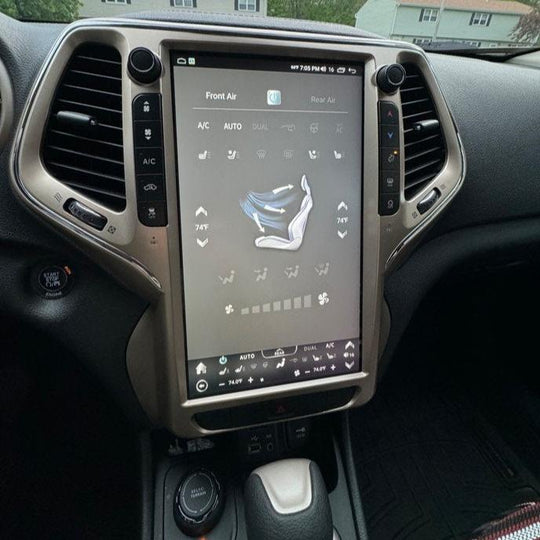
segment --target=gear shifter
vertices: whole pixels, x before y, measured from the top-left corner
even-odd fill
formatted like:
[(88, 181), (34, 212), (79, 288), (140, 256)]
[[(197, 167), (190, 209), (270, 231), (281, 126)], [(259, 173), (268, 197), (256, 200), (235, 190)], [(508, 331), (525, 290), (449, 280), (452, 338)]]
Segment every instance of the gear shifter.
[(287, 459), (265, 465), (253, 471), (246, 481), (244, 494), (245, 498), (247, 526), (249, 540), (281, 540), (289, 538), (296, 540), (332, 540), (333, 536), (332, 516), (326, 487), (321, 473), (316, 463), (306, 459)]

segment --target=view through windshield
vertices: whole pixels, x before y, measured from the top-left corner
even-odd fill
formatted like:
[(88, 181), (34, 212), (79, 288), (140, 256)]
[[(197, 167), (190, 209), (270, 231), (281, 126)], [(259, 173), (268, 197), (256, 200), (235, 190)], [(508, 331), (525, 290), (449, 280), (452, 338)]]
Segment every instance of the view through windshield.
[(0, 12), (21, 20), (69, 22), (83, 18), (120, 15), (149, 10), (171, 9), (226, 13), (239, 13), (244, 15), (282, 17), (339, 23), (356, 27), (384, 37), (408, 41), (430, 50), (482, 48), (534, 47), (540, 45), (540, 0), (300, 0), (0, 0)]

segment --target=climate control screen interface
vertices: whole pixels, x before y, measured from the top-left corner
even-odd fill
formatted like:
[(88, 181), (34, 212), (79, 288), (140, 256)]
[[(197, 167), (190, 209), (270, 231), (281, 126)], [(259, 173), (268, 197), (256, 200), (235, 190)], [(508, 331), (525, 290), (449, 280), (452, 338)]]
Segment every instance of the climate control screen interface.
[(360, 65), (239, 56), (174, 52), (172, 58), (177, 150), (189, 398), (197, 398), (352, 373), (360, 371), (361, 239), (363, 69)]

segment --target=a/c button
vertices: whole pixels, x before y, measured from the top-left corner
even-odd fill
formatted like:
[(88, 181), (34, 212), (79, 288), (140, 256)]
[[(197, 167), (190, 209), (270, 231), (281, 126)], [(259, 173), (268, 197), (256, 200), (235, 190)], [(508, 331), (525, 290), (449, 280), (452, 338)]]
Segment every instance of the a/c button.
[(136, 150), (136, 172), (139, 174), (144, 174), (161, 173), (163, 170), (163, 153), (161, 148), (148, 148)]

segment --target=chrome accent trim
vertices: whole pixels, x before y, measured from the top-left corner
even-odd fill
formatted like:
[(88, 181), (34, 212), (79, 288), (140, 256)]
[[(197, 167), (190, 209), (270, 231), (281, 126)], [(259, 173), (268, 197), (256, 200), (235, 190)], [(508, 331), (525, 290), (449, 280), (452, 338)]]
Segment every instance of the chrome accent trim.
[[(28, 99), (23, 110), (16, 132), (10, 155), (10, 176), (15, 193), (25, 202), (41, 213), (52, 222), (60, 223), (69, 233), (81, 237), (93, 247), (107, 251), (114, 257), (118, 257), (128, 264), (136, 272), (149, 281), (152, 287), (162, 293), (162, 286), (159, 279), (140, 261), (118, 248), (73, 222), (67, 219), (58, 213), (53, 211), (35, 197), (27, 188), (21, 178), (19, 162), (22, 140), (27, 124), (30, 112), (36, 100), (37, 92), (40, 87), (53, 59), (66, 38), (77, 29), (87, 25), (75, 23), (63, 31), (55, 41), (43, 64), (30, 90)], [(87, 205), (93, 209), (96, 203)], [(84, 201), (85, 197), (76, 197)]]
[[(462, 171), (457, 182), (451, 191), (445, 197), (440, 204), (436, 204), (432, 213), (431, 211), (422, 223), (421, 223), (398, 244), (386, 261), (385, 267), (386, 271), (394, 266), (415, 238), (430, 227), (434, 221), (442, 212), (453, 199), (462, 186), (464, 182), (466, 174), (466, 160), (463, 146), (461, 138), (456, 127), (456, 133), (458, 140), (462, 167)], [(425, 190), (422, 190), (421, 195), (425, 195), (426, 191), (433, 189), (438, 177), (436, 177), (427, 185)]]
[[(461, 171), (457, 181), (450, 192), (446, 194), (442, 200), (434, 205), (433, 209), (429, 212), (422, 222), (415, 227), (396, 247), (387, 259), (385, 267), (387, 270), (397, 263), (414, 239), (432, 225), (436, 217), (440, 215), (461, 188), (465, 180), (467, 164), (463, 143), (453, 114), (441, 89), (438, 81), (434, 73), (432, 64), (427, 56), (424, 53), (424, 58), (433, 78), (432, 83), (426, 82), (435, 102), (442, 101), (447, 112), (451, 120), (455, 135), (457, 139), (457, 146), (459, 153), (461, 167)], [(416, 204), (430, 191), (437, 185), (441, 172), (436, 177), (429, 182), (410, 202)], [(443, 138), (447, 138), (447, 130), (444, 130), (445, 125), (442, 121), (443, 131)], [(442, 170), (444, 169), (450, 158), (451, 157), (447, 154)]]

